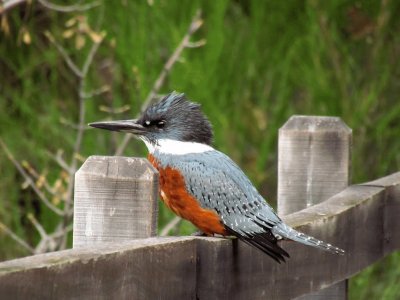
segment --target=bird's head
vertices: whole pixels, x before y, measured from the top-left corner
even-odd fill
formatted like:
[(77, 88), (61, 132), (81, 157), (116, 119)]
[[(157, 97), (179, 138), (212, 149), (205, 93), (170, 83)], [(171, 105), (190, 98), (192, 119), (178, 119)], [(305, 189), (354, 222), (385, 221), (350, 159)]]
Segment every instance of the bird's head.
[(213, 135), (211, 124), (201, 111), (199, 104), (188, 101), (185, 95), (173, 92), (163, 98), (158, 102), (148, 107), (138, 119), (114, 121), (95, 122), (88, 124), (92, 127), (121, 132), (132, 133), (146, 142), (151, 144), (156, 145), (159, 140), (172, 140), (184, 142), (191, 142), (200, 143), (208, 145), (211, 144)]

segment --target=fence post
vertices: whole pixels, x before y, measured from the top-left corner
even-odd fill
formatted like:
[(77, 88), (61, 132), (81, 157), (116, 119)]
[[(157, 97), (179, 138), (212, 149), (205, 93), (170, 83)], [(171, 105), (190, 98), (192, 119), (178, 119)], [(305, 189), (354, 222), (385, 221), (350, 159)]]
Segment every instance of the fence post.
[(89, 245), (94, 245), (102, 243), (127, 241), (132, 239), (156, 236), (157, 225), (158, 173), (145, 158), (132, 158), (116, 156), (112, 157), (104, 156), (90, 156), (75, 175), (74, 209), (73, 242), (73, 248), (78, 248)]
[[(340, 192), (347, 187), (350, 181), (352, 131), (340, 118), (334, 117), (292, 116), (279, 131), (278, 186), (278, 214), (283, 215), (292, 213), (321, 202)], [(307, 299), (347, 299), (347, 280), (320, 291), (297, 298), (302, 300)]]

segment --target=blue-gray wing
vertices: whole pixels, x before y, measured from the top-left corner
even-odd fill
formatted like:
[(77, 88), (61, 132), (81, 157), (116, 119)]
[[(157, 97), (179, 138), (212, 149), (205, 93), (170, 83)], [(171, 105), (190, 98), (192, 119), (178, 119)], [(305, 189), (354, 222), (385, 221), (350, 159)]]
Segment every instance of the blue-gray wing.
[(270, 229), (281, 221), (274, 211), (267, 203), (240, 168), (226, 155), (216, 150), (200, 153), (166, 157), (162, 161), (174, 168), (179, 169), (185, 179), (187, 189), (200, 203), (203, 208), (211, 209), (216, 211), (220, 217), (228, 232), (257, 247), (266, 252), (278, 261), (283, 259), (282, 254), (287, 256), (286, 252), (276, 245), (276, 239), (271, 232)]

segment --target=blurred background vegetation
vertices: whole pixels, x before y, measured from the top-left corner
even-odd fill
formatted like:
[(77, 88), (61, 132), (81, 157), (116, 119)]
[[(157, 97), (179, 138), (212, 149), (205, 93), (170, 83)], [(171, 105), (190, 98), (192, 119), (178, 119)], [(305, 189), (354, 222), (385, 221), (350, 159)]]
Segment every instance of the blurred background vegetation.
[[(84, 124), (92, 121), (131, 118), (139, 111), (146, 98), (175, 90), (184, 92), (192, 99), (200, 103), (214, 125), (216, 147), (231, 156), (247, 173), (262, 193), (273, 204), (275, 200), (277, 179), (277, 131), (292, 114), (340, 116), (353, 130), (353, 183), (368, 181), (400, 170), (400, 64), (400, 2), (392, 0), (272, 1), (218, 0), (169, 1), (163, 0), (131, 1), (127, 0), (84, 2), (66, 8), (65, 1), (15, 1), (0, 13), (0, 136), (2, 143), (0, 154), (0, 260), (70, 247), (70, 239), (72, 171), (79, 167), (86, 157), (94, 154), (113, 155), (125, 137), (87, 128)], [(350, 280), (350, 299), (400, 299), (400, 254), (395, 253)], [(146, 152), (142, 143), (131, 141), (122, 154), (128, 156), (144, 156)], [(189, 234), (195, 229), (184, 221), (173, 229), (169, 234)], [(161, 205), (159, 222), (161, 230), (174, 216)], [(60, 235), (67, 232), (70, 238), (60, 240)], [(67, 213), (60, 216), (48, 207)], [(196, 13), (200, 8), (202, 17), (196, 19)], [(182, 43), (184, 36), (191, 41)], [(177, 50), (176, 57), (170, 57)]]

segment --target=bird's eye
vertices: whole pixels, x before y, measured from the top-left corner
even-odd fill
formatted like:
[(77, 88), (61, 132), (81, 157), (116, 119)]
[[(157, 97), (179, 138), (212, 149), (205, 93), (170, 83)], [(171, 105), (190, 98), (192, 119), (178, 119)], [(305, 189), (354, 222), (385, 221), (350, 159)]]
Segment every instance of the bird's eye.
[(144, 120), (143, 126), (145, 127), (149, 127), (151, 124), (152, 123), (148, 120), (146, 120), (145, 122)]
[(166, 122), (163, 120), (159, 121), (156, 123), (157, 128), (161, 129), (162, 128), (164, 127)]

